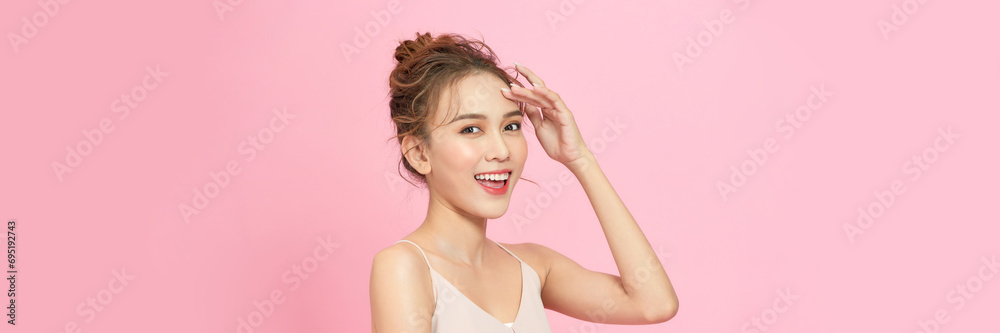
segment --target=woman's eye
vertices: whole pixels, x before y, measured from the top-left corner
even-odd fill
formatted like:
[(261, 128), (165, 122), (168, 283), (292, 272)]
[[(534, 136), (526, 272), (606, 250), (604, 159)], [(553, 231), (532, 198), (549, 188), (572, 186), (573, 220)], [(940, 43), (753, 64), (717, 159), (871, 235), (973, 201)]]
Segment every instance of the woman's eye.
[[(466, 134), (473, 134), (478, 132), (482, 132), (483, 131), (476, 126), (470, 126), (465, 128), (459, 133)], [(516, 131), (521, 129), (521, 124), (520, 122), (517, 122), (509, 124), (504, 128), (507, 130)]]

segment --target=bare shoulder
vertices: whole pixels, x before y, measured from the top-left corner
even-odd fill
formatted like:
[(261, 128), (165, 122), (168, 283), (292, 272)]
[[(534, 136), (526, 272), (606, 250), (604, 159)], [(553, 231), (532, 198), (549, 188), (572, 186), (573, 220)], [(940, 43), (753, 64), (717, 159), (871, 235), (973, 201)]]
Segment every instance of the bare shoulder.
[(434, 303), (433, 287), (428, 267), (417, 248), (411, 244), (397, 243), (377, 252), (373, 259), (370, 281), (370, 294), (373, 331), (396, 332), (402, 331), (415, 332), (429, 331), (429, 321), (433, 313)]
[(385, 248), (376, 253), (373, 259), (372, 268), (372, 274), (373, 282), (376, 275), (386, 275), (397, 282), (404, 280), (421, 283), (424, 282), (430, 283), (429, 270), (423, 256), (417, 248), (411, 244), (401, 243), (396, 243)]
[(555, 251), (543, 245), (526, 241), (525, 243), (510, 244), (506, 243), (500, 243), (505, 247), (514, 253), (523, 260), (533, 259), (544, 261)]
[(553, 249), (537, 243), (526, 242), (524, 243), (512, 244), (502, 243), (502, 245), (512, 252), (522, 260), (531, 266), (538, 274), (543, 287), (553, 264), (557, 264), (569, 259), (564, 256)]

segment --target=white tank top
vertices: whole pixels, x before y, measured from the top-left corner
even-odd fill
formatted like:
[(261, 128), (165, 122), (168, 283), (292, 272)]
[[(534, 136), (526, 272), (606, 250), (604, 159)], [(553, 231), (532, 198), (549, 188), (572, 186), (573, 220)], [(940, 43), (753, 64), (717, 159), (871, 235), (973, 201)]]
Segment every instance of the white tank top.
[(400, 240), (395, 243), (406, 242), (417, 247), (428, 266), (432, 280), (433, 293), (435, 298), (435, 307), (431, 320), (431, 332), (436, 333), (479, 332), (484, 333), (507, 333), (514, 332), (551, 333), (540, 294), (540, 281), (535, 271), (511, 252), (498, 243), (494, 241), (501, 248), (520, 262), (522, 279), (521, 301), (513, 323), (503, 323), (485, 311), (465, 296), (455, 287), (431, 267), (423, 250), (416, 244), (408, 240)]

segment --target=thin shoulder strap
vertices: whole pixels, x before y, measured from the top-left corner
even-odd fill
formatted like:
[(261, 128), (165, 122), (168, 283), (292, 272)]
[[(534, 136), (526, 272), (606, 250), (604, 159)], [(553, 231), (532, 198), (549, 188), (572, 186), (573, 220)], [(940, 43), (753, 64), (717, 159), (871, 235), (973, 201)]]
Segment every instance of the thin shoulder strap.
[(403, 239), (405, 240), (399, 240), (393, 244), (397, 244), (403, 242), (409, 243), (417, 247), (424, 259), (426, 264), (429, 269), (432, 282), (432, 295), (433, 293), (435, 303), (437, 303), (438, 298), (437, 293), (437, 287), (434, 282), (434, 271), (429, 262), (424, 252), (418, 245), (411, 241)]
[(411, 241), (407, 240), (403, 239), (405, 240), (400, 240), (394, 243), (395, 244), (402, 242), (406, 242), (411, 244), (417, 247), (424, 259), (426, 264), (427, 264), (428, 268), (431, 268), (429, 261), (426, 256), (423, 250), (416, 244)]
[(520, 262), (524, 262), (522, 260), (513, 253), (499, 243), (495, 241), (493, 242), (495, 243), (512, 256)]

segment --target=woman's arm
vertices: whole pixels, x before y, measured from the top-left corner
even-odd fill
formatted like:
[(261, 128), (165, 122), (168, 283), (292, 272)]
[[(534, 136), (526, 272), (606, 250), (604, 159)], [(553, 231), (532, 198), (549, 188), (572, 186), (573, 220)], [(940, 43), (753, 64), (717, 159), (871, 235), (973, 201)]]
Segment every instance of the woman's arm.
[(678, 309), (678, 300), (671, 283), (650, 244), (598, 165), (596, 159), (584, 143), (573, 116), (558, 94), (547, 88), (540, 78), (524, 66), (515, 66), (532, 84), (533, 90), (514, 85), (502, 92), (509, 99), (526, 103), (539, 109), (527, 108), (526, 113), (535, 130), (535, 134), (547, 155), (566, 166), (579, 180), (591, 203), (604, 232), (620, 274), (616, 276), (588, 270), (562, 255), (541, 246), (532, 246), (544, 259), (547, 273), (542, 295), (546, 307), (574, 317), (595, 322), (627, 324), (661, 323), (673, 317)]
[(427, 333), (431, 332), (430, 320), (433, 313), (434, 303), (429, 269), (416, 249), (407, 249), (405, 244), (396, 244), (381, 251), (374, 257), (370, 281), (370, 293), (372, 332), (390, 332)]
[(672, 318), (678, 309), (678, 300), (671, 283), (655, 252), (632, 216), (611, 185), (591, 153), (586, 156), (567, 165), (580, 182), (591, 203), (603, 230), (620, 275), (616, 276), (586, 270), (562, 255), (556, 254), (551, 256), (550, 271), (546, 279), (545, 302), (553, 303), (553, 309), (564, 313), (571, 311), (584, 316), (580, 319), (610, 323), (635, 324), (664, 322)]

